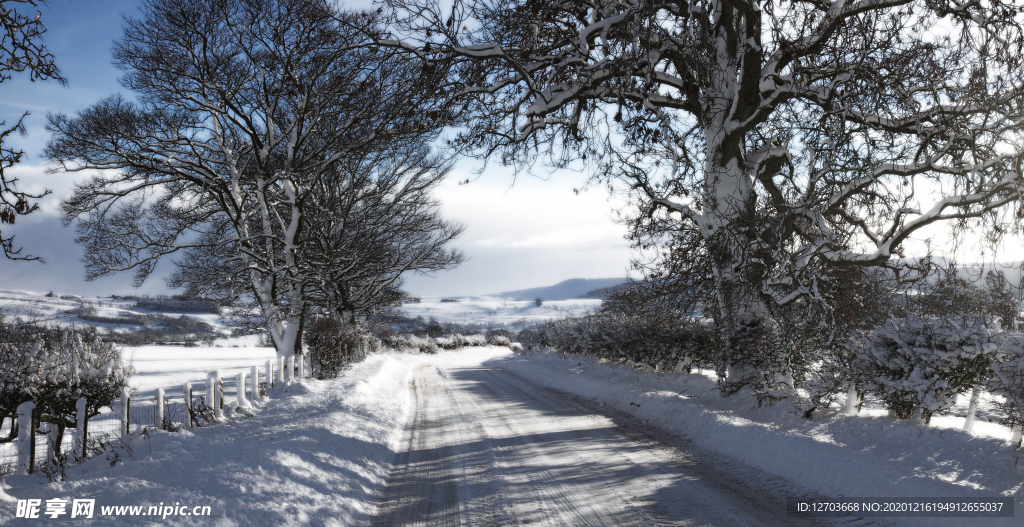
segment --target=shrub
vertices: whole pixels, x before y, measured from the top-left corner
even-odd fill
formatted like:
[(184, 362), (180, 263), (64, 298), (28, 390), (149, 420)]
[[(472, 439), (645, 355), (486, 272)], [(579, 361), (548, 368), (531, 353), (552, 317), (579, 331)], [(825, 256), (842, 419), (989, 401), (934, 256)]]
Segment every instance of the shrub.
[(437, 346), (434, 339), (422, 337), (410, 334), (397, 334), (385, 338), (383, 343), (387, 346), (398, 351), (437, 354)]
[(926, 423), (935, 412), (946, 410), (954, 404), (956, 395), (965, 392), (989, 378), (991, 364), (1001, 355), (1000, 346), (1006, 339), (997, 321), (992, 318), (970, 316), (948, 317), (920, 317), (912, 315), (905, 318), (892, 320), (876, 328), (870, 335), (865, 345), (858, 350), (855, 367), (859, 375), (863, 376), (866, 389), (879, 397), (898, 418), (908, 419), (919, 409)]
[(102, 342), (94, 327), (72, 330), (42, 326), (26, 323), (8, 324), (0, 317), (0, 416), (15, 418), (18, 405), (29, 400), (34, 401), (41, 414), (41, 420), (58, 426), (57, 443), (55, 447), (59, 449), (66, 427), (76, 427), (77, 411), (77, 399), (84, 397), (87, 401), (87, 412), (90, 417), (99, 414), (99, 408), (112, 404), (128, 386), (128, 382), (133, 372), (130, 366), (123, 365), (120, 349), (110, 343)]
[(511, 348), (512, 342), (510, 338), (506, 336), (500, 335), (496, 335), (490, 338), (490, 344), (496, 346), (502, 346)]
[(360, 346), (365, 346), (370, 335), (357, 325), (344, 322), (334, 318), (324, 317), (313, 321), (304, 333), (304, 341), (309, 354), (310, 362), (313, 374), (318, 379), (337, 378), (344, 366), (358, 359)]
[(1024, 427), (1024, 334), (1009, 335), (1003, 346), (1003, 354), (997, 361), (992, 364), (992, 375), (985, 385), (988, 390), (1003, 397), (1002, 402), (995, 398), (994, 402), (1003, 414), (1001, 421), (1005, 425), (1019, 429)]
[(709, 322), (689, 317), (679, 317), (649, 313), (643, 315), (614, 312), (603, 312), (575, 317), (567, 317), (547, 322), (533, 329), (521, 331), (517, 338), (526, 349), (554, 348), (564, 353), (586, 355), (617, 360), (621, 359), (656, 366), (663, 370), (673, 369), (681, 363), (687, 372), (692, 367), (710, 368), (714, 366), (720, 344), (717, 332)]

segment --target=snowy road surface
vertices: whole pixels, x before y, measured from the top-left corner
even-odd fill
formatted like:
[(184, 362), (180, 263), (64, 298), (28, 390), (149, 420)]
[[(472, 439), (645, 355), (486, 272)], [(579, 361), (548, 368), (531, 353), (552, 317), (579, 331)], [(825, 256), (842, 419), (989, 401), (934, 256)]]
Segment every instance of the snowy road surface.
[(413, 404), (400, 451), (373, 525), (596, 525), (808, 525), (785, 515), (784, 499), (795, 491), (788, 483), (721, 460), (710, 454), (694, 455), (681, 440), (663, 436), (653, 437), (639, 422), (559, 392), (538, 386), (508, 371), (479, 365), (437, 361), (416, 366), (411, 381)]

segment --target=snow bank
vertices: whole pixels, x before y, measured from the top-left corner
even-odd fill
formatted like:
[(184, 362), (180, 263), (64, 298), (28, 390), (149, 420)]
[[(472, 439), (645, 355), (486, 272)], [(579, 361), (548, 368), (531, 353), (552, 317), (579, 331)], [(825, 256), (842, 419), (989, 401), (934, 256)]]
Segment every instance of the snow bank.
[[(410, 406), (408, 381), (415, 358), (392, 354), (376, 354), (344, 371), (340, 378), (328, 381), (307, 380), (289, 387), (287, 393), (256, 403), (264, 408), (251, 418), (238, 418), (232, 423), (174, 433), (156, 431), (133, 437), (129, 449), (116, 449), (69, 470), (67, 482), (46, 484), (44, 480), (26, 476), (5, 491), (13, 499), (43, 499), (60, 498), (95, 498), (97, 518), (102, 506), (128, 505), (149, 507), (161, 504), (210, 505), (213, 517), (172, 516), (158, 522), (163, 525), (351, 525), (365, 522), (386, 479)], [(41, 521), (13, 519), (14, 505), (0, 506), (0, 524)], [(104, 525), (140, 525), (140, 517), (104, 517)]]
[(841, 416), (836, 408), (823, 419), (806, 420), (784, 402), (772, 408), (757, 408), (755, 399), (742, 393), (728, 398), (719, 396), (713, 377), (699, 374), (663, 374), (577, 356), (538, 352), (492, 359), (485, 364), (504, 368), (540, 384), (587, 398), (631, 414), (649, 424), (686, 437), (700, 447), (726, 455), (819, 492), (822, 496), (877, 497), (955, 497), (1014, 496), (1016, 518), (985, 519), (925, 518), (911, 525), (994, 525), (1019, 526), (1024, 509), (1024, 451), (1011, 452), (1006, 438), (976, 436), (956, 429), (900, 423), (884, 415)]

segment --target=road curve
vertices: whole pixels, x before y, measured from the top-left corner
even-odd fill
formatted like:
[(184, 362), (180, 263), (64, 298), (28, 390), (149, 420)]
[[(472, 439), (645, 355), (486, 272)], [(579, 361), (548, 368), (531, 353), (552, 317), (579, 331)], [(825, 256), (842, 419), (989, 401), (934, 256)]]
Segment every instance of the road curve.
[(785, 498), (799, 491), (786, 482), (706, 453), (697, 455), (682, 439), (654, 432), (632, 419), (555, 390), (541, 387), (503, 369), (476, 365), (454, 366), (440, 361), (415, 369), (410, 386), (414, 403), (395, 465), (372, 525), (380, 526), (486, 526), (741, 525), (745, 526), (812, 525), (805, 520), (785, 516)]

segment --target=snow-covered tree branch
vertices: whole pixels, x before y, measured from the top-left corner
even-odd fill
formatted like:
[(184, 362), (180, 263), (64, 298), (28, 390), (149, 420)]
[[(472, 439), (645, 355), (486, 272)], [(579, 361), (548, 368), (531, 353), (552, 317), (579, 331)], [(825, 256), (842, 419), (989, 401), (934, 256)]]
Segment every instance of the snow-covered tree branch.
[[(400, 53), (369, 46), (380, 31), (376, 14), (339, 11), (325, 3), (294, 0), (248, 0), (243, 2), (150, 0), (143, 4), (141, 18), (127, 20), (124, 37), (114, 45), (115, 64), (125, 71), (124, 86), (135, 93), (138, 103), (113, 95), (76, 116), (50, 115), (48, 127), (54, 135), (46, 150), (47, 157), (66, 171), (103, 170), (75, 188), (75, 194), (61, 204), (66, 224), (78, 218), (79, 242), (85, 245), (88, 278), (134, 269), (136, 286), (147, 278), (164, 255), (190, 248), (181, 264), (191, 272), (206, 265), (212, 276), (228, 278), (220, 287), (252, 298), (280, 354), (298, 351), (314, 276), (332, 274), (332, 269), (315, 270), (305, 247), (310, 220), (320, 213), (322, 186), (343, 183), (336, 175), (351, 159), (400, 141), (429, 142), (449, 117), (429, 71)], [(226, 261), (234, 273), (221, 270)]]
[(690, 268), (709, 273), (717, 296), (715, 315), (726, 341), (719, 371), (729, 371), (729, 388), (773, 383), (786, 373), (766, 371), (751, 359), (775, 327), (776, 308), (815, 299), (823, 268), (831, 266), (884, 266), (905, 272), (904, 243), (931, 224), (980, 225), (993, 240), (1013, 226), (1023, 184), (1021, 131), (1024, 120), (1024, 29), (1019, 7), (1014, 2), (963, 3), (946, 0), (779, 2), (756, 1), (576, 0), (470, 1), (443, 8), (432, 0), (388, 0), (404, 44), (449, 62), (464, 95), (477, 103), (474, 124), (460, 138), (459, 145), (524, 169), (541, 154), (552, 167), (586, 166), (595, 179), (627, 191), (642, 214), (632, 219), (639, 245), (657, 246), (682, 236), (694, 254), (677, 254), (678, 259), (705, 258)]
[[(30, 13), (19, 11), (19, 7), (35, 8), (46, 4), (46, 0), (2, 0), (0, 4), (0, 83), (10, 80), (13, 73), (28, 72), (30, 80), (56, 80), (62, 84), (66, 83), (55, 63), (53, 57), (42, 42), (42, 37), (45, 32), (40, 12)], [(11, 125), (7, 126), (7, 121), (0, 121), (0, 224), (15, 224), (17, 216), (30, 214), (38, 209), (38, 204), (29, 201), (39, 199), (48, 194), (48, 190), (37, 193), (26, 192), (18, 189), (18, 180), (6, 171), (21, 162), (24, 152), (5, 145), (11, 135), (17, 132), (23, 134), (27, 132), (22, 122), (29, 113), (25, 112)], [(40, 260), (37, 256), (21, 255), (21, 249), (14, 246), (13, 235), (5, 237), (0, 230), (0, 246), (6, 259), (25, 260)]]

